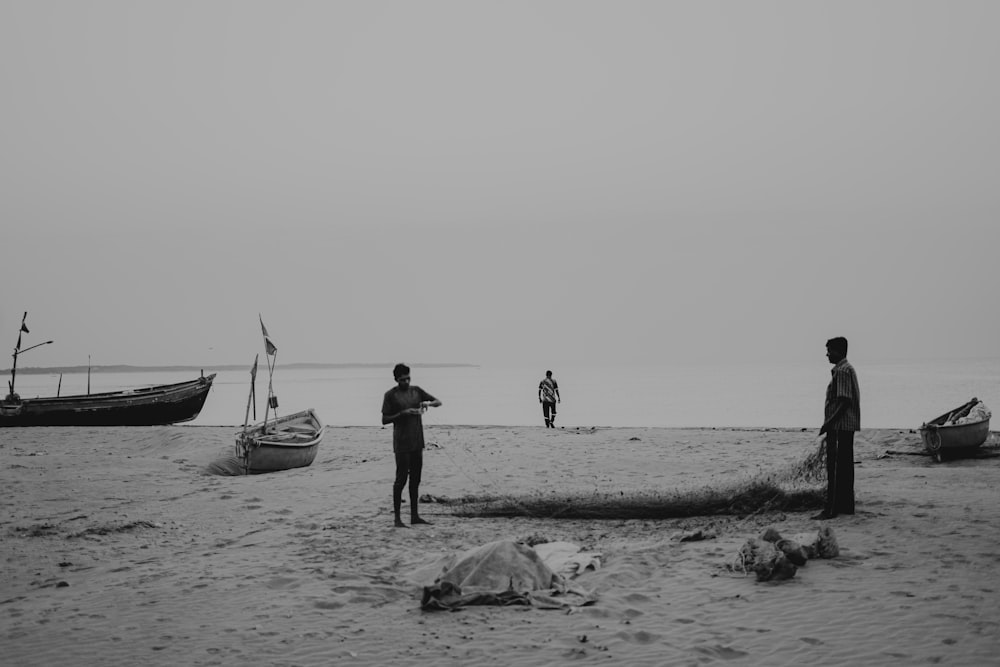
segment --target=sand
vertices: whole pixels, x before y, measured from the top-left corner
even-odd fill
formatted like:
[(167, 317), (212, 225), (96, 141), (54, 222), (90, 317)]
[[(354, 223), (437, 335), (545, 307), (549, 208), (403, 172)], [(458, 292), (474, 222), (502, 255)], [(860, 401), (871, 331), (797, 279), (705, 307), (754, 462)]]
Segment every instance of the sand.
[[(229, 452), (232, 428), (178, 426), (142, 429), (7, 429), (0, 431), (0, 638), (5, 665), (372, 665), (483, 664), (528, 665), (595, 663), (636, 665), (771, 664), (994, 664), (1000, 651), (1000, 511), (1000, 438), (993, 432), (981, 457), (938, 464), (920, 453), (919, 435), (907, 429), (861, 431), (856, 448), (857, 515), (830, 521), (842, 550), (837, 559), (811, 561), (788, 582), (760, 582), (727, 569), (744, 541), (771, 526), (787, 535), (817, 530), (809, 512), (641, 521), (459, 518), (443, 503), (420, 505), (432, 525), (394, 530), (389, 502), (393, 465), (389, 431), (378, 427), (329, 428), (317, 461), (309, 468), (252, 477), (215, 476), (205, 471)], [(792, 463), (809, 451), (814, 433), (790, 429), (718, 429), (471, 427), (428, 426), (423, 493), (452, 498), (469, 494), (608, 493), (720, 484)], [(566, 541), (602, 555), (602, 567), (574, 580), (598, 596), (595, 604), (566, 611), (521, 607), (467, 607), (455, 612), (421, 612), (418, 573), (437, 558), (502, 538)], [(680, 536), (702, 528), (716, 533), (713, 539), (681, 542)]]

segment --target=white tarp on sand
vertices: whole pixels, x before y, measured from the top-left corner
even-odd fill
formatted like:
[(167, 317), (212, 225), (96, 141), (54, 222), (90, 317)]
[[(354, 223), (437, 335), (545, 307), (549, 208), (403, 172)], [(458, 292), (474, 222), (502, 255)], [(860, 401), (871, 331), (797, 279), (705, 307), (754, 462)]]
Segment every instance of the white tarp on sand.
[[(546, 608), (561, 608), (591, 604), (595, 599), (593, 594), (550, 567), (535, 548), (512, 540), (499, 540), (438, 561), (437, 575), (432, 583), (424, 585), (421, 607), (428, 610), (453, 608), (470, 605), (530, 605)], [(564, 543), (556, 543), (561, 546), (542, 549), (551, 555), (557, 553), (559, 563), (582, 572), (580, 559)], [(589, 554), (589, 566), (595, 569), (599, 564), (599, 555)]]

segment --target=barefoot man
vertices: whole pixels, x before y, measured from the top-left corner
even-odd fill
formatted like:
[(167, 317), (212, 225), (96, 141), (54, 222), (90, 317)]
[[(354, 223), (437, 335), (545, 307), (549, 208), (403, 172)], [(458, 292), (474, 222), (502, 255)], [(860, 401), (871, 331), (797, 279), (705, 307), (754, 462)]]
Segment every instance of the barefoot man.
[(429, 407), (440, 407), (442, 403), (419, 387), (410, 385), (410, 368), (404, 364), (397, 364), (392, 371), (398, 385), (384, 393), (382, 412), (382, 425), (393, 423), (393, 447), (396, 464), (396, 473), (393, 489), (393, 507), (396, 527), (406, 527), (401, 518), (402, 491), (409, 477), (409, 489), (411, 516), (411, 524), (429, 524), (418, 515), (419, 486), (421, 477), (424, 440), (421, 414)]
[(827, 388), (824, 411), (824, 421), (816, 441), (822, 447), (825, 441), (827, 468), (827, 495), (824, 510), (812, 518), (816, 519), (832, 519), (842, 514), (853, 515), (855, 511), (854, 472), (854, 435), (860, 428), (860, 393), (857, 375), (854, 368), (847, 360), (848, 342), (845, 337), (837, 337), (826, 341), (827, 357), (833, 367), (831, 380)]

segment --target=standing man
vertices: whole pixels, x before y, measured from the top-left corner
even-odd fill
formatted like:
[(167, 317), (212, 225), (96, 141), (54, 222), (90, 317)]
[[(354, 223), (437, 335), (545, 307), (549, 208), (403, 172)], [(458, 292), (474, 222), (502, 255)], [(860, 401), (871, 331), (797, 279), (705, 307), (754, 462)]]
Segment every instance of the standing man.
[(853, 367), (847, 360), (848, 341), (841, 336), (826, 341), (827, 359), (833, 364), (831, 380), (826, 390), (824, 421), (817, 438), (817, 445), (821, 446), (825, 437), (827, 468), (827, 495), (825, 509), (813, 519), (831, 519), (841, 514), (855, 514), (854, 481), (854, 459), (853, 448), (855, 432), (860, 431), (860, 392), (857, 376)]
[(396, 473), (393, 488), (393, 503), (395, 527), (406, 527), (401, 518), (402, 491), (409, 477), (409, 491), (411, 515), (411, 524), (430, 524), (418, 516), (419, 485), (421, 477), (424, 440), (421, 415), (429, 407), (440, 407), (442, 403), (419, 387), (410, 385), (410, 368), (401, 362), (394, 367), (393, 374), (398, 385), (384, 393), (382, 409), (382, 425), (393, 423), (393, 448), (396, 465)]
[(539, 400), (542, 405), (544, 419), (546, 427), (554, 428), (554, 421), (556, 414), (556, 405), (561, 399), (557, 382), (552, 377), (552, 370), (546, 370), (546, 376), (540, 383), (538, 389), (538, 394)]

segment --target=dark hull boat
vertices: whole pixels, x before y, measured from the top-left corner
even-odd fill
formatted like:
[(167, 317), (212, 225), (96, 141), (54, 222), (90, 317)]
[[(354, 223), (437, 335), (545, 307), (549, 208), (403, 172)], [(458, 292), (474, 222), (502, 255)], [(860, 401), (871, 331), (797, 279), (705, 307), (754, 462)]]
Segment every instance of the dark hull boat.
[(22, 334), (29, 333), (24, 312), (15, 348), (7, 394), (0, 403), (0, 427), (45, 426), (142, 426), (163, 425), (191, 421), (199, 415), (216, 375), (203, 376), (189, 381), (108, 392), (89, 393), (89, 376), (87, 395), (23, 398), (15, 391), (18, 357), (26, 352), (53, 342), (49, 340), (22, 349)]
[(0, 402), (0, 427), (23, 426), (141, 426), (162, 425), (186, 422), (195, 419), (202, 409), (216, 375), (212, 374), (184, 382), (108, 392), (59, 397), (21, 398), (16, 394), (10, 394)]

